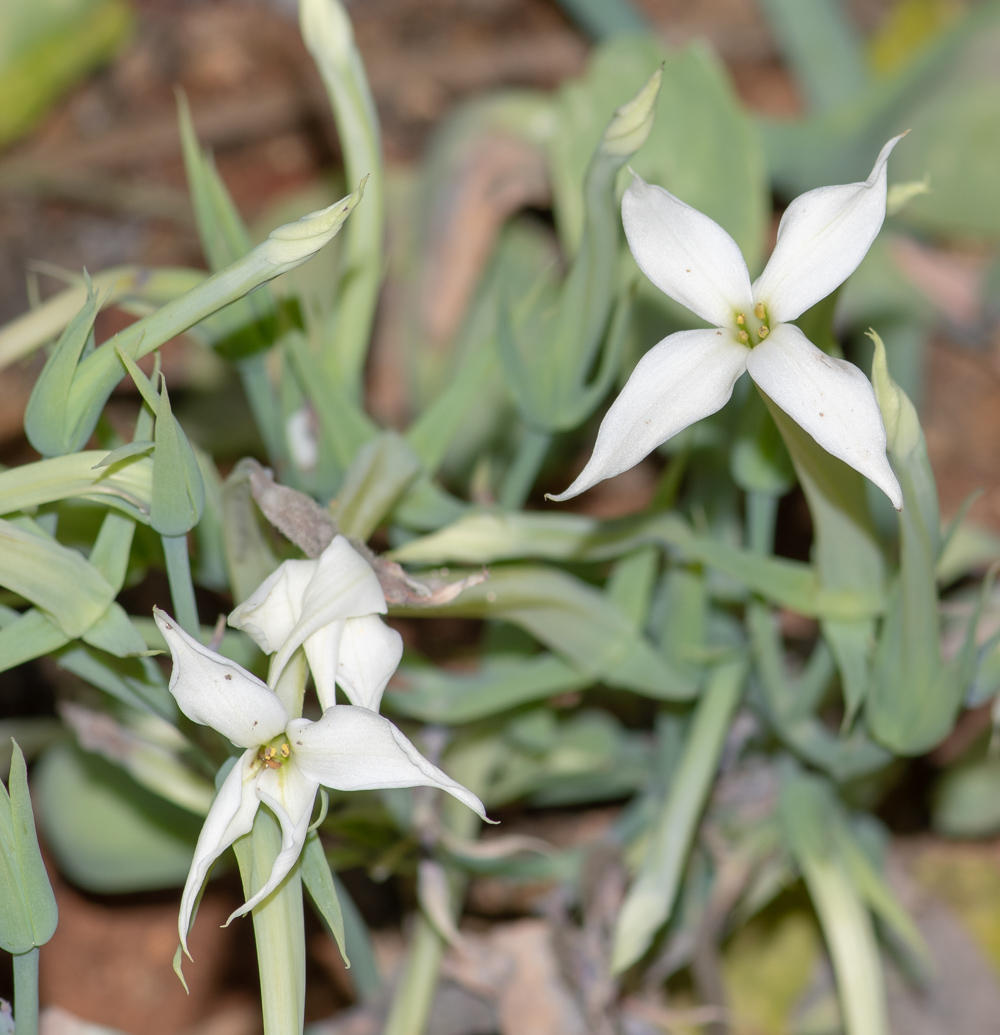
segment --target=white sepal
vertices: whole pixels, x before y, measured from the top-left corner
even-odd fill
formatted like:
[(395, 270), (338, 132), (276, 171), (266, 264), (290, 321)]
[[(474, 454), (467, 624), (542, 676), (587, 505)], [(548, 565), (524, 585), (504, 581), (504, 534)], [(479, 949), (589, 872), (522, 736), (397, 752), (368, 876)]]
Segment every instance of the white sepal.
[(239, 747), (259, 746), (282, 732), (288, 719), (285, 709), (269, 687), (235, 663), (210, 650), (192, 638), (162, 610), (154, 607), (154, 618), (169, 647), (173, 660), (169, 689), (184, 714), (194, 722), (213, 727)]
[(256, 762), (257, 748), (247, 750), (231, 769), (218, 791), (199, 835), (192, 862), (182, 895), (178, 919), (179, 936), (184, 951), (190, 958), (187, 937), (196, 903), (209, 870), (217, 858), (238, 838), (251, 830), (258, 806), (258, 799), (254, 789), (252, 769)]
[(287, 729), (295, 762), (308, 777), (325, 786), (344, 791), (400, 787), (425, 786), (437, 787), (451, 794), (485, 818), (485, 809), (477, 797), (423, 757), (401, 732), (385, 718), (367, 709), (348, 705), (329, 708), (318, 721), (292, 720)]
[(277, 769), (263, 768), (256, 777), (255, 786), (257, 799), (272, 811), (278, 820), (282, 835), (282, 844), (267, 881), (252, 897), (230, 915), (226, 923), (245, 914), (274, 891), (294, 866), (304, 846), (318, 784), (303, 773), (301, 767), (291, 763)]
[(306, 589), (318, 566), (317, 560), (290, 560), (282, 563), (244, 602), (237, 606), (229, 616), (228, 623), (231, 627), (243, 630), (255, 641), (264, 653), (271, 654), (277, 651), (287, 639), (301, 614), (302, 602)]
[(769, 337), (751, 351), (747, 364), (751, 377), (769, 397), (826, 450), (860, 472), (886, 493), (895, 508), (901, 510), (903, 501), (900, 487), (886, 457), (886, 437), (881, 416), (872, 386), (861, 370), (849, 362), (828, 356), (809, 341), (799, 328), (791, 324), (781, 324), (773, 329)]
[(331, 621), (378, 612), (383, 614), (387, 609), (381, 587), (372, 568), (350, 545), (346, 538), (338, 535), (323, 552), (318, 560), (318, 565), (303, 595), (300, 616), (272, 661), (270, 679), (275, 680), (291, 656), (305, 640)]
[(656, 287), (706, 321), (717, 326), (730, 326), (738, 312), (749, 313), (753, 306), (749, 274), (739, 247), (729, 234), (713, 220), (658, 186), (648, 184), (636, 175), (622, 200), (622, 219), (629, 246), (640, 269)]
[(564, 493), (549, 498), (560, 501), (576, 496), (600, 481), (631, 468), (656, 447), (691, 424), (719, 410), (730, 399), (735, 382), (745, 369), (750, 350), (737, 341), (733, 330), (714, 328), (679, 332), (669, 336), (651, 349), (641, 358), (625, 386), (602, 420), (592, 456), (583, 471)]
[(391, 677), (396, 670), (403, 655), (403, 641), (399, 633), (385, 624), (379, 616), (373, 614), (346, 620), (339, 651), (336, 680), (352, 704), (378, 711), (383, 693)]
[(885, 217), (887, 188), (886, 164), (892, 150), (901, 137), (897, 135), (884, 146), (868, 179), (863, 182), (817, 188), (794, 199), (785, 211), (779, 225), (776, 246), (763, 272), (753, 286), (753, 300), (765, 303), (772, 325), (796, 319), (803, 312), (828, 295), (856, 269), (879, 232)]

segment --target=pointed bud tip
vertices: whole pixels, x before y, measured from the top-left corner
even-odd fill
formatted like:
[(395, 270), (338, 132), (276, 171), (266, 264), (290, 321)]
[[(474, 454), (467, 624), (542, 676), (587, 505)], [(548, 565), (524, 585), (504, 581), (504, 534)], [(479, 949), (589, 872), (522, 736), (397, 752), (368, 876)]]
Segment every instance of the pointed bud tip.
[(652, 75), (636, 96), (630, 101), (618, 108), (602, 137), (600, 148), (604, 154), (624, 158), (631, 156), (645, 143), (652, 128), (656, 109), (656, 104), (663, 74), (662, 64)]

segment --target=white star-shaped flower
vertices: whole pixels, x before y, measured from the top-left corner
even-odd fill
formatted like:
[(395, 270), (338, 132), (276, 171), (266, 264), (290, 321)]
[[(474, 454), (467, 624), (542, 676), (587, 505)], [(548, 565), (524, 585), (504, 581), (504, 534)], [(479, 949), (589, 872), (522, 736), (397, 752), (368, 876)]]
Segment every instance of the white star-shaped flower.
[(321, 706), (325, 709), (335, 704), (335, 684), (339, 684), (352, 704), (378, 711), (383, 691), (402, 657), (402, 641), (399, 633), (384, 624), (378, 615), (388, 610), (376, 573), (343, 536), (336, 536), (317, 560), (287, 560), (229, 615), (228, 624), (249, 634), (265, 653), (274, 654), (268, 680), (273, 686), (296, 650), (303, 646), (313, 676)]
[(282, 834), (282, 846), (266, 884), (228, 919), (243, 915), (274, 890), (293, 867), (305, 842), (314, 801), (320, 785), (343, 791), (420, 786), (436, 787), (448, 792), (485, 818), (484, 807), (476, 796), (425, 759), (395, 725), (368, 708), (345, 705), (329, 706), (318, 721), (290, 716), (272, 689), (235, 663), (211, 651), (183, 631), (165, 612), (154, 608), (154, 616), (174, 659), (169, 688), (184, 714), (194, 722), (213, 727), (244, 751), (218, 790), (200, 834), (182, 896), (178, 925), (181, 942), (187, 953), (187, 933), (199, 893), (212, 863), (239, 837), (251, 831), (258, 806), (263, 802), (279, 820)]
[(717, 223), (659, 187), (635, 178), (623, 197), (622, 216), (628, 243), (639, 267), (654, 285), (714, 327), (671, 334), (645, 354), (603, 420), (591, 459), (569, 489), (551, 499), (565, 500), (635, 465), (657, 446), (696, 421), (718, 411), (729, 399), (736, 381), (745, 369), (763, 392), (828, 451), (873, 481), (901, 510), (902, 492), (885, 455), (886, 435), (872, 386), (857, 366), (824, 354), (791, 322), (831, 292), (857, 268), (882, 226), (886, 205), (888, 156), (901, 136), (885, 144), (867, 181), (815, 189), (797, 197), (782, 215), (774, 251), (762, 274), (752, 285), (739, 246)]

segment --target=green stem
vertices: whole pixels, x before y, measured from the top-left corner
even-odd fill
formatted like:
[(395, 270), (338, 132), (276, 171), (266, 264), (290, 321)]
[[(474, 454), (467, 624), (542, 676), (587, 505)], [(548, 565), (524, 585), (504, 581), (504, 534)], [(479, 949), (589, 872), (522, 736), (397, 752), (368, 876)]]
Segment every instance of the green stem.
[(186, 535), (179, 536), (161, 536), (168, 579), (174, 611), (174, 616), (184, 630), (200, 641), (201, 633), (190, 568), (190, 562)]
[[(252, 911), (260, 980), (264, 1035), (302, 1035), (304, 1022), (305, 974), (305, 953), (303, 903), (300, 871), (297, 863), (287, 878)], [(245, 896), (249, 897), (266, 883), (281, 847), (281, 828), (272, 813), (263, 806), (257, 812), (252, 832), (235, 841), (234, 847), (241, 874)]]
[(382, 1035), (420, 1035), (424, 1032), (436, 989), (439, 971), (444, 949), (444, 941), (424, 916), (418, 912), (402, 977), (393, 999), (392, 1005)]
[(751, 491), (746, 494), (745, 502), (747, 545), (754, 554), (769, 555), (773, 553), (775, 528), (779, 498), (773, 494)]
[(16, 1035), (38, 1035), (38, 982), (39, 948), (35, 947), (25, 953), (13, 955), (14, 983), (14, 1010)]
[(500, 505), (508, 510), (516, 510), (521, 509), (531, 490), (552, 440), (552, 436), (548, 433), (527, 429), (520, 443), (517, 453), (511, 466), (508, 470), (500, 494)]

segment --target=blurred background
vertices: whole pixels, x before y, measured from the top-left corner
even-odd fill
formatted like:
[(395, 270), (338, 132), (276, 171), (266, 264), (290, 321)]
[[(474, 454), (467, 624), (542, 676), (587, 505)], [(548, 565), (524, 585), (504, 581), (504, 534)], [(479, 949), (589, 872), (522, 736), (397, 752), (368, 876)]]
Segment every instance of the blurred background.
[[(63, 272), (125, 265), (204, 266), (179, 151), (175, 89), (186, 92), (200, 140), (209, 148), (244, 218), (261, 233), (335, 190), (341, 158), (325, 92), (299, 35), (295, 0), (7, 0), (0, 8), (0, 325), (61, 287)], [(837, 54), (836, 40), (812, 57), (795, 35), (794, 0), (634, 0), (632, 6), (589, 0), (346, 0), (379, 113), (389, 173), (390, 268), (368, 371), (369, 408), (383, 425), (405, 425), (414, 389), (406, 373), (407, 321), (423, 318), (430, 338), (456, 327), (469, 296), (439, 286), (473, 281), (498, 227), (510, 212), (526, 207), (551, 224), (551, 192), (524, 155), (485, 151), (449, 173), (455, 200), (445, 236), (429, 244), (416, 305), (405, 273), (421, 196), (411, 185), (439, 126), (465, 101), (501, 88), (553, 88), (584, 73), (591, 44), (616, 32), (646, 28), (672, 47), (705, 40), (720, 57), (743, 104), (766, 124), (812, 117), (814, 129), (840, 99), (823, 95), (822, 65)], [(995, 256), (1000, 220), (1000, 188), (992, 204), (919, 221), (888, 259), (908, 332), (906, 384), (918, 401), (946, 520), (978, 488), (970, 514), (985, 533), (1000, 534), (1000, 353)], [(113, 1001), (119, 1026), (132, 1032), (240, 1035), (255, 1028), (252, 948), (210, 922), (228, 912), (238, 887), (223, 880), (205, 894), (199, 971), (186, 998), (168, 966), (175, 942), (175, 895), (118, 896), (112, 902), (59, 885), (61, 917), (58, 934), (46, 951), (43, 996), (80, 1016), (104, 1016)], [(894, 816), (918, 895), (935, 894), (950, 910), (933, 921), (955, 945), (955, 997), (968, 1007), (963, 1032), (1000, 1031), (992, 1005), (1000, 999), (1000, 842), (944, 843), (925, 834), (926, 815), (897, 801)], [(890, 82), (982, 5), (948, 0), (851, 0), (844, 4), (871, 82)], [(21, 433), (24, 408), (44, 355), (0, 371), (0, 464), (13, 465), (36, 458)], [(236, 389), (230, 404), (198, 410), (199, 392), (177, 407), (190, 434), (234, 458), (255, 448)], [(315, 931), (310, 1016), (324, 1017), (349, 1001), (351, 989), (332, 944)], [(163, 350), (172, 388), (225, 386), (226, 370), (196, 346), (179, 339)], [(915, 778), (959, 757), (990, 723), (988, 706), (969, 712)], [(584, 840), (608, 821), (607, 808), (544, 817), (544, 835), (558, 844)], [(400, 952), (396, 905), (360, 901), (379, 933), (375, 949), (387, 959)], [(37, 685), (16, 671), (0, 676), (0, 716), (37, 706)], [(473, 883), (471, 911), (499, 918), (525, 908), (485, 880)], [(643, 484), (619, 483), (613, 498), (596, 494), (585, 505), (604, 518), (643, 504)], [(771, 177), (777, 203), (802, 189), (810, 174), (775, 161)], [(993, 105), (982, 110), (995, 116), (1000, 49), (995, 38), (979, 60)], [(752, 1033), (783, 1030), (747, 990)], [(454, 1027), (437, 1018), (437, 1035), (475, 1035), (457, 1006)], [(985, 164), (996, 155), (996, 125), (982, 141)], [(732, 962), (734, 973), (762, 948), (747, 944)], [(125, 317), (103, 313), (99, 340)], [(797, 953), (796, 931), (787, 931), (784, 953)], [(777, 989), (784, 957), (774, 954)], [(358, 1035), (372, 1030), (359, 1026), (335, 1030)], [(530, 937), (519, 950), (531, 961)]]

